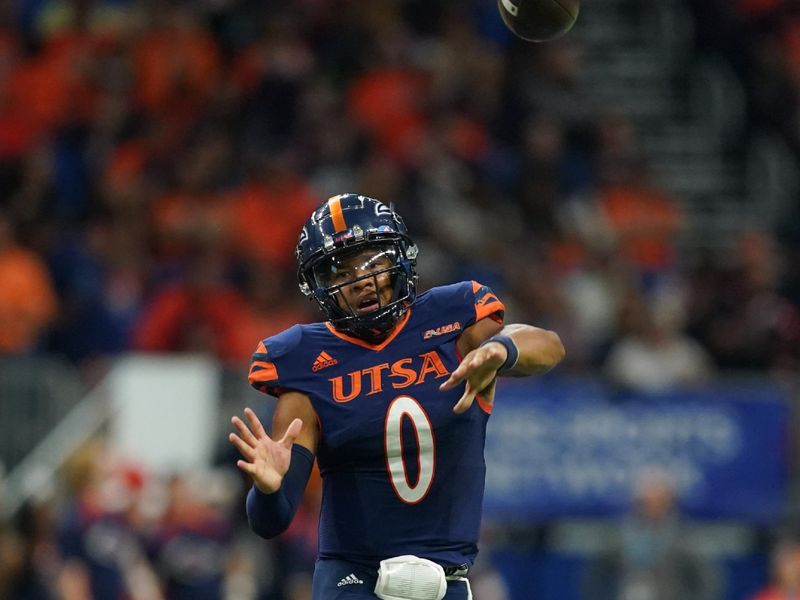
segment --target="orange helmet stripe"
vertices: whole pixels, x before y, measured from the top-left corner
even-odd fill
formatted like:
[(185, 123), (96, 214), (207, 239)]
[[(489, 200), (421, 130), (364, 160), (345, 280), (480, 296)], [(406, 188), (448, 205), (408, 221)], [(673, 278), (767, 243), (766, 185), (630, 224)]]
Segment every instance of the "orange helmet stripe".
[(333, 222), (335, 233), (338, 233), (347, 229), (341, 205), (341, 196), (335, 196), (328, 200), (329, 211)]

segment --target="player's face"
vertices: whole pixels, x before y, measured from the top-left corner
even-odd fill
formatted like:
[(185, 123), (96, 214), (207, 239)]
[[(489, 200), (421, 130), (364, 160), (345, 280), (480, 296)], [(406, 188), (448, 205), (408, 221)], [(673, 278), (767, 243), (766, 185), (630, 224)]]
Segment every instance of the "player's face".
[(323, 266), (316, 274), (318, 281), (325, 287), (338, 286), (334, 295), (339, 306), (347, 313), (356, 316), (368, 313), (385, 306), (392, 301), (393, 292), (392, 285), (392, 274), (388, 271), (394, 264), (394, 249), (390, 247), (373, 247), (342, 254), (334, 257)]

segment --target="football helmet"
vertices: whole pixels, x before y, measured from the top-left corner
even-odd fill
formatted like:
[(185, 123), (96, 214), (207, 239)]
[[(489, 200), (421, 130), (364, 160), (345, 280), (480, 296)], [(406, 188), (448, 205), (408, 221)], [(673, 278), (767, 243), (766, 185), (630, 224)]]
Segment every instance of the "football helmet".
[[(300, 292), (317, 302), (323, 313), (336, 329), (373, 343), (381, 340), (404, 315), (415, 298), (417, 275), (416, 269), (417, 247), (408, 235), (402, 219), (392, 208), (375, 199), (361, 195), (347, 193), (330, 198), (313, 213), (302, 229), (296, 249)], [(362, 282), (379, 290), (379, 275), (382, 282), (386, 281), (384, 274), (388, 275), (391, 288), (391, 299), (386, 301), (379, 292), (375, 301), (373, 294), (366, 306), (353, 306), (342, 289)]]

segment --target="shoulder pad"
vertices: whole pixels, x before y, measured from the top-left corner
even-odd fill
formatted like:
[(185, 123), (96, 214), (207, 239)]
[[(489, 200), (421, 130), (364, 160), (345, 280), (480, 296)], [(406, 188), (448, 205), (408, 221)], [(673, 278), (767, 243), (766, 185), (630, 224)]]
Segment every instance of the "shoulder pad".
[(261, 341), (252, 356), (248, 378), (249, 383), (255, 388), (268, 393), (274, 393), (280, 388), (280, 375), (276, 361), (282, 357), (287, 355), (300, 344), (302, 337), (302, 329), (300, 325), (296, 325), (276, 335)]
[(275, 335), (265, 339), (260, 342), (253, 356), (254, 360), (258, 354), (262, 358), (268, 358), (276, 359), (288, 354), (299, 345), (302, 339), (302, 327), (299, 325), (295, 325)]

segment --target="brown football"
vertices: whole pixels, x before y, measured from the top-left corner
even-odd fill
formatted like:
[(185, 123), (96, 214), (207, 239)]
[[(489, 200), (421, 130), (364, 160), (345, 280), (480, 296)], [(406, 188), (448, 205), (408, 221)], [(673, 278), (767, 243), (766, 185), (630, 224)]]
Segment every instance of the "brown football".
[(505, 23), (514, 34), (527, 41), (542, 42), (555, 39), (565, 34), (573, 27), (579, 14), (580, 0), (498, 0), (499, 11)]

